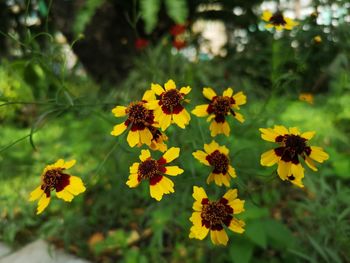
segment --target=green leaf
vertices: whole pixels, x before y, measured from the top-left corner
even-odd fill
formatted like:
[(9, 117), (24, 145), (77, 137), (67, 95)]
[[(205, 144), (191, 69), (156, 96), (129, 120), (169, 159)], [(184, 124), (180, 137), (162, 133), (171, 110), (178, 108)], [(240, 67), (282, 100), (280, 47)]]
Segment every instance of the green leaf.
[(286, 248), (286, 247), (290, 248), (294, 246), (295, 242), (295, 238), (290, 230), (282, 223), (276, 220), (268, 219), (264, 221), (264, 223), (268, 237), (275, 241), (275, 245), (279, 247)]
[(254, 246), (252, 243), (245, 239), (239, 238), (234, 238), (232, 241), (232, 245), (230, 248), (229, 254), (231, 258), (234, 263), (249, 263), (252, 257), (253, 253)]
[(166, 10), (167, 8), (167, 13), (169, 16), (169, 17), (173, 19), (176, 23), (181, 24), (185, 23), (186, 20), (188, 15), (188, 9), (187, 4), (185, 0), (165, 0)]
[(264, 223), (263, 222), (259, 220), (260, 221), (255, 220), (257, 221), (254, 221), (247, 223), (247, 225), (245, 233), (246, 237), (259, 246), (263, 248), (266, 248), (267, 246), (267, 236)]
[(158, 19), (158, 14), (161, 5), (160, 0), (140, 0), (141, 16), (145, 22), (145, 31), (150, 34), (155, 27), (157, 23)]
[(87, 26), (97, 10), (104, 2), (104, 0), (87, 0), (86, 2), (85, 0), (85, 5), (79, 10), (74, 22), (73, 29), (74, 33), (77, 34), (83, 33), (86, 27)]
[(308, 235), (308, 240), (309, 238), (310, 243), (315, 249), (322, 258), (327, 262), (329, 262), (329, 260), (324, 250), (320, 245), (315, 239)]

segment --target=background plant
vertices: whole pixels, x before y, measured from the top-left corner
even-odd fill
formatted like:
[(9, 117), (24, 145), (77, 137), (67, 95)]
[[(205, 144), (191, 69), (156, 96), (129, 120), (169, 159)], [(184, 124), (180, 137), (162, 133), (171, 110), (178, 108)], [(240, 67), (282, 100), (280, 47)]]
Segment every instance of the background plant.
[[(77, 2), (71, 13), (63, 15), (60, 1), (7, 1), (2, 4), (1, 22), (0, 109), (1, 126), (0, 199), (0, 239), (14, 246), (19, 246), (39, 237), (44, 237), (57, 245), (81, 256), (102, 262), (124, 261), (159, 262), (209, 262), (213, 260), (227, 262), (346, 262), (348, 258), (349, 228), (348, 189), (350, 165), (349, 150), (350, 95), (349, 60), (349, 33), (346, 21), (349, 11), (346, 1), (313, 1), (314, 8), (320, 11), (337, 4), (331, 15), (336, 25), (318, 24), (314, 17), (306, 17), (296, 31), (276, 37), (260, 26), (258, 1), (215, 1), (223, 6), (221, 10), (198, 11), (197, 7), (207, 1), (188, 2), (178, 16), (163, 11), (165, 2), (137, 1), (123, 6), (121, 2), (95, 1)], [(230, 235), (230, 244), (227, 248), (211, 246), (210, 241), (200, 242), (188, 239), (192, 201), (191, 193), (193, 184), (205, 187), (210, 196), (219, 197), (225, 189), (205, 185), (207, 170), (192, 158), (191, 152), (211, 140), (206, 121), (193, 116), (189, 127), (183, 131), (174, 126), (168, 130), (172, 146), (182, 146), (182, 154), (178, 161), (186, 172), (174, 180), (176, 192), (158, 204), (149, 198), (146, 186), (131, 192), (125, 184), (129, 167), (139, 154), (139, 149), (130, 149), (123, 138), (114, 138), (108, 134), (116, 120), (109, 111), (117, 104), (124, 105), (131, 101), (140, 99), (140, 95), (152, 82), (163, 83), (172, 77), (179, 85), (190, 85), (192, 89), (189, 110), (200, 103), (202, 86), (212, 86), (220, 92), (229, 86), (247, 93), (249, 103), (241, 110), (247, 121), (242, 125), (231, 122), (233, 136), (228, 138), (220, 137), (220, 143), (229, 145), (232, 162), (239, 176), (231, 181), (246, 202), (246, 212), (241, 216), (247, 223), (245, 235), (240, 236)], [(307, 172), (304, 191), (277, 180), (273, 169), (261, 167), (259, 163), (260, 154), (269, 148), (259, 137), (258, 128), (280, 123), (289, 126), (298, 126), (304, 130), (316, 130), (315, 143), (323, 146), (330, 155), (330, 159), (315, 173)], [(87, 183), (87, 192), (72, 203), (53, 202), (41, 217), (35, 216), (35, 207), (27, 202), (28, 194), (37, 183), (43, 165), (55, 161), (59, 157), (79, 159), (74, 171)], [(189, 61), (185, 51), (177, 52), (171, 46), (168, 30), (173, 23), (182, 21), (181, 16), (191, 24), (196, 20), (202, 18), (224, 22), (230, 40), (226, 45), (227, 54), (224, 58), (197, 53), (195, 61)], [(151, 34), (147, 35), (147, 13), (142, 5), (160, 11)], [(140, 36), (147, 37), (152, 45), (141, 52), (134, 50), (133, 40)], [(314, 96), (313, 106), (297, 99), (301, 92), (311, 92)], [(198, 48), (202, 36), (190, 33), (190, 47)], [(243, 15), (238, 16), (231, 12), (236, 6), (244, 10)], [(69, 46), (76, 53), (77, 62), (70, 64), (72, 55)], [(322, 36), (322, 42), (317, 44), (312, 40), (315, 35)], [(38, 17), (40, 24), (27, 24)], [(110, 12), (118, 7), (123, 14)], [(121, 30), (110, 30), (111, 23)], [(126, 36), (127, 42), (121, 40), (119, 33)], [(13, 12), (14, 7), (19, 5), (19, 12)], [(62, 1), (67, 5), (71, 5), (74, 1)], [(68, 21), (75, 21), (70, 28)]]

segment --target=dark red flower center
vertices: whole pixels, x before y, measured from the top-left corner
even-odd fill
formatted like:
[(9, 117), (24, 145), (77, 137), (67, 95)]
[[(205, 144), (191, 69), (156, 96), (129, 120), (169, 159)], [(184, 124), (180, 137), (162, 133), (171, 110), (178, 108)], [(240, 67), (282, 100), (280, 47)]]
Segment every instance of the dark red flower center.
[(278, 13), (273, 14), (269, 21), (271, 23), (276, 26), (281, 25), (282, 25), (282, 26), (287, 24), (287, 23), (284, 18), (283, 14), (280, 12), (276, 12)]
[(156, 160), (150, 159), (140, 163), (138, 170), (138, 174), (141, 179), (149, 179), (155, 176), (160, 174), (159, 166)]
[(153, 138), (152, 136), (152, 140), (156, 141), (161, 138), (162, 138), (162, 134), (163, 135), (161, 131), (159, 129), (152, 126), (150, 126), (149, 129), (152, 134)]
[(153, 185), (160, 181), (166, 169), (163, 165), (162, 161), (162, 157), (160, 160), (148, 159), (140, 163), (138, 169), (138, 179), (139, 181), (148, 179), (150, 180), (150, 184)]
[(230, 111), (233, 115), (235, 115), (231, 107), (235, 102), (233, 98), (232, 97), (224, 96), (215, 96), (212, 100), (208, 107), (207, 112), (210, 114), (214, 114), (215, 116), (215, 120), (218, 122), (224, 122), (225, 120), (225, 115), (226, 117)]
[(211, 229), (212, 230), (219, 230), (223, 229), (222, 223), (228, 226), (229, 226), (230, 223), (232, 218), (233, 210), (228, 204), (228, 200), (224, 198), (222, 198), (218, 201), (212, 202), (207, 199), (203, 199), (202, 202), (203, 205), (201, 215), (202, 220), (202, 224)]
[(176, 89), (170, 89), (172, 90), (165, 91), (165, 92), (161, 94), (160, 101), (159, 103), (162, 107), (163, 112), (168, 113), (168, 114), (175, 113), (175, 114), (181, 111), (183, 108), (181, 104), (182, 99), (183, 101), (184, 96)]
[(224, 154), (217, 150), (215, 151), (206, 157), (206, 158), (210, 165), (214, 167), (213, 173), (220, 174), (220, 173), (225, 174), (227, 173), (229, 165), (229, 161), (228, 157)]
[(298, 156), (300, 155), (303, 156), (304, 154), (309, 155), (311, 152), (311, 148), (307, 146), (306, 142), (307, 140), (298, 135), (288, 134), (284, 135), (281, 135), (276, 138), (275, 141), (281, 144), (281, 147), (275, 148), (275, 152), (277, 156), (281, 156), (281, 160), (285, 161), (286, 162), (293, 162), (294, 164), (298, 164), (299, 162)]
[(138, 102), (134, 102), (129, 105), (126, 111), (127, 115), (128, 113), (128, 118), (126, 122), (126, 125), (132, 124), (131, 130), (141, 130), (148, 126), (153, 124), (154, 122), (154, 118), (153, 111), (149, 110), (144, 106), (144, 102), (140, 101)]
[(50, 195), (51, 190), (56, 190), (56, 192), (60, 192), (61, 191), (68, 185), (69, 185), (69, 179), (70, 175), (63, 173), (64, 168), (57, 168), (46, 171), (46, 172), (43, 177), (43, 181), (41, 187), (41, 188), (45, 193), (48, 198)]

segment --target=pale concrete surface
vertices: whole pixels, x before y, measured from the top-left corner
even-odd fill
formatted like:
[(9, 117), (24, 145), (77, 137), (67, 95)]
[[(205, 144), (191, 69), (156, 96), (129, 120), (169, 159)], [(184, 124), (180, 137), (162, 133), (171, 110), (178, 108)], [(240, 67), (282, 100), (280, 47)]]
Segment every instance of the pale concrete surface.
[(0, 258), (1, 258), (8, 255), (11, 251), (11, 249), (6, 245), (2, 243), (0, 243)]
[(48, 244), (42, 240), (38, 240), (31, 243), (7, 256), (0, 257), (0, 263), (91, 263), (91, 262), (81, 259), (71, 255), (69, 255), (60, 250), (58, 250)]

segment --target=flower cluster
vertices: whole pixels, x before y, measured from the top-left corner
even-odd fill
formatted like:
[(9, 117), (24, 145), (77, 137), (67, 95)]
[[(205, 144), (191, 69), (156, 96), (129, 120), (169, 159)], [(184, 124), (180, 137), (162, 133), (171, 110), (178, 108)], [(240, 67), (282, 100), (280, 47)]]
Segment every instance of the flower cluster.
[[(168, 137), (165, 132), (173, 124), (184, 130), (189, 124), (192, 118), (184, 106), (190, 101), (187, 97), (192, 89), (188, 86), (177, 88), (175, 82), (170, 79), (163, 85), (152, 83), (149, 89), (145, 92), (140, 100), (131, 102), (124, 106), (118, 105), (111, 110), (116, 118), (122, 118), (122, 122), (114, 126), (111, 135), (119, 136), (127, 131), (126, 141), (130, 147), (140, 147), (144, 145), (150, 149), (141, 149), (139, 157), (140, 161), (132, 164), (129, 169), (130, 173), (126, 185), (131, 188), (135, 188), (143, 181), (148, 181), (150, 196), (159, 202), (164, 195), (174, 193), (174, 182), (167, 176), (175, 176), (185, 173), (183, 169), (176, 165), (169, 165), (180, 156), (180, 147), (167, 147)], [(276, 125), (272, 128), (260, 128), (261, 136), (264, 140), (276, 143), (277, 147), (262, 154), (260, 162), (262, 166), (272, 166), (277, 164), (277, 174), (284, 181), (288, 181), (299, 187), (304, 187), (303, 180), (305, 171), (302, 162), (314, 171), (318, 171), (314, 162), (322, 163), (330, 157), (322, 148), (315, 146), (309, 146), (309, 142), (315, 134), (314, 130), (301, 133), (297, 127), (288, 128)], [(212, 243), (216, 245), (227, 245), (229, 239), (225, 229), (238, 233), (244, 233), (245, 222), (235, 216), (244, 211), (244, 200), (238, 199), (238, 189), (227, 189), (226, 193), (219, 199), (215, 201), (210, 200), (202, 187), (193, 186), (193, 213), (189, 220), (193, 223), (188, 237), (202, 240), (210, 233)], [(207, 118), (211, 137), (230, 136), (231, 130), (229, 122), (231, 117), (241, 123), (245, 122), (239, 108), (247, 102), (247, 96), (241, 91), (235, 93), (233, 88), (229, 87), (220, 95), (210, 87), (205, 87), (202, 91), (203, 96), (207, 100), (206, 104), (197, 105), (191, 112), (194, 116)], [(75, 164), (75, 159), (67, 162), (60, 158), (56, 163), (46, 166), (41, 176), (41, 183), (30, 195), (29, 201), (38, 201), (37, 214), (41, 214), (49, 204), (52, 192), (59, 198), (71, 203), (72, 199), (86, 190), (82, 180), (76, 176), (71, 175), (65, 172)], [(197, 150), (192, 153), (193, 157), (203, 164), (210, 167), (210, 171), (206, 181), (208, 185), (214, 182), (216, 186), (231, 188), (231, 179), (237, 177), (236, 171), (232, 165), (229, 148), (213, 140), (209, 144), (204, 143), (204, 150)], [(268, 23), (267, 27), (273, 27), (279, 30), (284, 29), (291, 30), (297, 23), (286, 17), (280, 12), (272, 13), (266, 10), (261, 18)], [(185, 26), (177, 25), (171, 29), (171, 33), (176, 39), (186, 31)], [(312, 95), (305, 94), (299, 98), (312, 104), (313, 100)], [(162, 156), (154, 158), (150, 150), (162, 152)], [(140, 47), (147, 44), (139, 42)]]
[(146, 145), (152, 150), (159, 151), (164, 153), (162, 157), (158, 159), (152, 159), (150, 150), (141, 150), (140, 163), (135, 162), (130, 168), (130, 173), (129, 180), (125, 183), (131, 188), (137, 187), (143, 180), (148, 180), (150, 187), (150, 196), (158, 201), (161, 200), (164, 194), (169, 194), (174, 192), (174, 185), (172, 181), (164, 175), (175, 176), (183, 173), (183, 170), (177, 166), (164, 166), (179, 157), (180, 152), (180, 148), (172, 147), (169, 150), (165, 143), (168, 139), (164, 132), (168, 129), (171, 124), (175, 124), (183, 129), (189, 124), (191, 118), (184, 105), (187, 101), (185, 97), (192, 89), (188, 86), (177, 89), (175, 82), (173, 80), (169, 80), (162, 86), (158, 84), (151, 84), (150, 89), (146, 91), (140, 101), (132, 102), (127, 106), (116, 106), (111, 112), (117, 117), (127, 117), (123, 122), (114, 126), (111, 135), (118, 136), (128, 129), (127, 141), (130, 147)]

